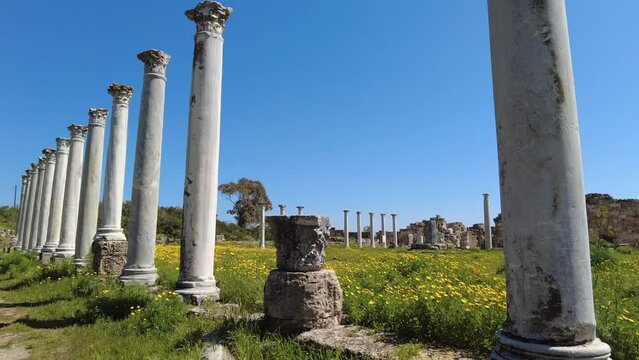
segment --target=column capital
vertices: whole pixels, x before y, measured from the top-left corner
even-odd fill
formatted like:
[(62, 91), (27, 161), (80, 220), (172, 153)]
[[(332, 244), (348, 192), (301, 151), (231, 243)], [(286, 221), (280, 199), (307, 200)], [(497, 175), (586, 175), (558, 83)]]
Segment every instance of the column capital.
[(373, 212), (369, 212), (369, 216), (370, 214), (371, 216), (376, 214)]
[(56, 150), (58, 154), (68, 154), (71, 140), (69, 138), (59, 137), (57, 139), (56, 137), (57, 150)]
[(25, 175), (21, 175), (23, 185), (24, 184), (26, 184), (28, 180), (29, 172), (31, 170), (27, 170), (27, 173)]
[(381, 215), (383, 217), (387, 215), (384, 213), (380, 213), (380, 217)]
[(210, 32), (219, 35), (224, 31), (225, 23), (229, 16), (232, 14), (233, 10), (231, 7), (224, 7), (220, 2), (207, 0), (206, 1), (199, 3), (196, 7), (185, 12), (186, 17), (196, 23), (197, 32)]
[(166, 53), (160, 50), (155, 49), (151, 49), (142, 52), (137, 55), (138, 59), (144, 63), (144, 67), (145, 73), (150, 73), (160, 75), (165, 77), (166, 72), (166, 68), (168, 64), (171, 57)]
[(96, 126), (105, 127), (108, 114), (108, 110), (104, 108), (90, 108), (89, 111), (89, 126)]
[(357, 214), (361, 214), (363, 212), (359, 211), (356, 211)]
[(45, 169), (46, 163), (46, 157), (39, 157), (37, 166), (40, 171), (43, 171)]
[(42, 152), (45, 156), (45, 162), (48, 163), (54, 163), (56, 158), (56, 150), (51, 148), (44, 148)]
[(133, 94), (133, 87), (128, 86), (123, 84), (116, 83), (112, 83), (107, 90), (108, 94), (112, 95), (114, 103), (128, 105)]
[(489, 193), (485, 193), (482, 195), (486, 198), (490, 197), (489, 196)]
[(351, 210), (345, 210), (347, 209), (343, 210), (345, 214), (346, 213), (347, 213)]
[(81, 140), (83, 141), (85, 137), (88, 130), (88, 127), (83, 125), (72, 124), (66, 128), (70, 131), (71, 137), (74, 140)]
[(31, 174), (37, 173), (39, 169), (39, 162), (36, 162), (31, 164), (31, 170), (30, 168)]

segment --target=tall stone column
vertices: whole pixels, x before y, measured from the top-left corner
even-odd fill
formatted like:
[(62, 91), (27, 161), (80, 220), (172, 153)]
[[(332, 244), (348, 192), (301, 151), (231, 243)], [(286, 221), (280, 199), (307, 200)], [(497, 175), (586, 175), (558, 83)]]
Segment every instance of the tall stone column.
[(349, 211), (350, 210), (344, 210), (344, 230), (343, 228), (344, 234), (345, 247), (350, 247), (349, 238), (348, 216)]
[(361, 248), (363, 247), (363, 239), (362, 235), (361, 216), (362, 212), (361, 211), (357, 211), (356, 214), (357, 215), (356, 219), (357, 227), (357, 237), (358, 247)]
[(19, 250), (22, 248), (22, 244), (24, 235), (24, 230), (25, 216), (27, 200), (27, 196), (29, 187), (30, 177), (30, 170), (27, 170), (25, 175), (22, 175), (22, 185), (20, 201), (19, 216), (19, 220), (17, 230), (18, 243), (16, 245), (16, 249)]
[(298, 216), (302, 216), (303, 214), (304, 206), (297, 206), (298, 212)]
[(85, 137), (88, 130), (87, 126), (72, 124), (67, 128), (70, 132), (71, 136), (65, 181), (63, 203), (60, 232), (60, 240), (53, 257), (62, 259), (72, 257), (75, 253), (75, 242), (78, 219), (80, 193), (82, 178), (82, 167)]
[(374, 221), (374, 213), (372, 212), (369, 213), (370, 219), (370, 224), (369, 228), (370, 232), (370, 246), (373, 248), (377, 247), (376, 246), (375, 240)]
[(261, 206), (261, 213), (260, 234), (259, 248), (263, 249), (265, 248), (266, 222), (266, 208), (265, 206)]
[(47, 240), (42, 250), (41, 257), (42, 262), (47, 263), (49, 262), (59, 243), (61, 228), (63, 206), (67, 172), (70, 143), (70, 139), (58, 137), (56, 140), (57, 145), (56, 154), (56, 161), (51, 198), (50, 213), (47, 234)]
[(108, 112), (106, 108), (94, 108), (89, 110), (89, 118), (87, 142), (82, 178), (79, 207), (74, 263), (79, 266), (86, 266), (93, 238), (96, 232), (98, 216), (99, 196), (101, 182), (104, 142), (104, 136), (105, 128)]
[(124, 185), (129, 107), (129, 103), (133, 92), (133, 88), (122, 84), (112, 83), (107, 91), (112, 97), (111, 121), (109, 142), (106, 162), (102, 209), (102, 222), (94, 237), (92, 247), (93, 255), (93, 269), (97, 274), (120, 275), (125, 264), (127, 253), (127, 242), (121, 224)]
[(497, 127), (501, 202), (505, 240), (508, 317), (497, 337), (497, 344), (491, 359), (609, 359), (610, 347), (596, 339), (588, 234), (579, 133), (565, 4), (563, 0), (543, 1), (518, 1), (488, 0), (495, 110)]
[(38, 230), (37, 245), (35, 249), (39, 254), (46, 243), (48, 228), (52, 191), (54, 177), (56, 164), (56, 156), (55, 149), (48, 148), (43, 150), (43, 154), (45, 154), (46, 160), (45, 174), (43, 180), (42, 194), (41, 198)]
[(392, 220), (393, 241), (393, 244), (396, 249), (399, 246), (398, 241), (398, 235), (396, 221), (397, 214), (391, 214)]
[(183, 233), (181, 245), (180, 272), (177, 284), (177, 292), (190, 301), (199, 302), (207, 298), (215, 300), (219, 299), (219, 293), (214, 276), (215, 227), (217, 199), (220, 127), (223, 40), (222, 35), (226, 21), (232, 12), (232, 8), (225, 8), (219, 2), (205, 1), (186, 12), (186, 16), (196, 23), (196, 27), (191, 94), (184, 197)]
[(284, 216), (285, 212), (286, 205), (281, 204), (279, 205), (278, 205), (280, 212), (280, 216)]
[(387, 248), (386, 234), (385, 227), (385, 218), (386, 214), (380, 214), (381, 220), (381, 239), (380, 239), (384, 248)]
[(24, 233), (22, 244), (22, 251), (26, 251), (30, 250), (30, 240), (32, 232), (33, 226), (34, 211), (36, 195), (38, 185), (39, 177), (39, 164), (32, 162), (30, 171), (31, 177), (29, 191), (27, 201), (27, 206), (25, 218)]
[(157, 279), (157, 272), (154, 261), (159, 194), (160, 168), (161, 159), (166, 77), (166, 69), (170, 59), (169, 55), (159, 50), (148, 50), (136, 55), (144, 64), (144, 71), (134, 169), (132, 184), (131, 206), (129, 220), (129, 237), (126, 264), (119, 279), (126, 284), (140, 284), (153, 285)]
[(36, 250), (38, 238), (42, 198), (42, 193), (45, 174), (46, 164), (46, 157), (39, 157), (38, 167), (39, 173), (37, 186), (35, 195), (33, 211), (32, 220), (31, 230), (29, 242), (29, 250), (32, 251)]
[(490, 219), (489, 200), (489, 193), (483, 194), (484, 200), (484, 230), (485, 232), (484, 247), (487, 251), (488, 250), (492, 249), (492, 235)]

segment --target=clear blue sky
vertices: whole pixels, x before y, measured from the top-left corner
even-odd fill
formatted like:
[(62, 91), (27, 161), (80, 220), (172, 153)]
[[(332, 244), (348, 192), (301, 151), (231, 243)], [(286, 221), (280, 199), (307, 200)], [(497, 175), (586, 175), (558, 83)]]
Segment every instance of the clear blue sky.
[[(305, 204), (308, 213), (329, 215), (334, 225), (342, 227), (342, 209), (356, 210), (397, 213), (401, 225), (439, 214), (451, 221), (482, 222), (482, 193), (491, 192), (493, 216), (499, 212), (499, 192), (486, 2), (481, 0), (425, 1), (334, 0), (314, 1), (232, 1), (224, 2), (236, 10), (226, 25), (225, 38), (220, 175), (221, 183), (245, 177), (262, 180), (274, 205), (284, 202), (292, 213), (296, 204)], [(130, 116), (125, 198), (129, 199), (143, 68), (135, 54), (150, 48), (160, 48), (172, 56), (168, 70), (160, 197), (160, 204), (181, 206), (184, 171), (194, 25), (183, 14), (196, 1), (36, 1), (5, 1), (0, 17), (0, 155), (0, 205), (13, 203), (13, 186), (43, 147), (53, 147), (55, 137), (69, 135), (65, 127), (72, 122), (86, 124), (89, 107), (110, 107), (110, 96), (105, 91), (111, 82), (121, 82), (135, 87)], [(567, 6), (583, 148), (587, 192), (605, 192), (621, 198), (639, 198), (639, 21), (639, 2), (632, 0), (568, 0)], [(218, 211), (221, 219), (231, 219), (225, 212), (231, 204), (220, 196)]]

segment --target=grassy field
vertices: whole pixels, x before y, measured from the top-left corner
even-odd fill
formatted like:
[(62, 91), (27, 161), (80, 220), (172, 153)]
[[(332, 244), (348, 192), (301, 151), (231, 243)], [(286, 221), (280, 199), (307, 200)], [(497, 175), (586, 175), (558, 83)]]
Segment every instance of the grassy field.
[[(350, 359), (339, 352), (304, 347), (263, 330), (259, 324), (217, 320), (213, 317), (188, 315), (186, 307), (170, 289), (178, 278), (179, 246), (158, 246), (157, 265), (161, 276), (160, 287), (153, 295), (138, 287), (121, 288), (115, 281), (77, 272), (69, 265), (40, 266), (33, 257), (17, 254), (0, 256), (0, 297), (5, 303), (18, 304), (14, 321), (0, 329), (0, 337), (10, 334), (20, 336), (0, 348), (17, 343), (27, 344), (33, 359), (53, 357), (75, 359), (198, 359), (203, 347), (202, 336), (217, 331), (228, 341), (233, 352), (241, 359)], [(470, 350), (483, 359), (493, 347), (493, 335), (505, 318), (506, 308), (502, 253), (473, 251), (430, 253), (417, 253), (404, 250), (364, 249), (348, 249), (332, 245), (327, 252), (327, 267), (336, 270), (345, 294), (345, 310), (349, 321), (382, 330), (395, 332), (420, 342), (431, 342)], [(600, 336), (613, 347), (613, 357), (618, 360), (639, 359), (639, 254), (629, 249), (610, 250), (597, 248), (594, 254), (593, 280)], [(268, 273), (275, 265), (275, 252), (273, 248), (262, 250), (245, 242), (241, 244), (225, 243), (216, 247), (216, 274), (223, 302), (240, 303), (242, 312), (251, 313), (262, 309), (263, 285)], [(215, 304), (208, 304), (209, 309), (215, 312)], [(0, 304), (5, 311), (8, 304)]]

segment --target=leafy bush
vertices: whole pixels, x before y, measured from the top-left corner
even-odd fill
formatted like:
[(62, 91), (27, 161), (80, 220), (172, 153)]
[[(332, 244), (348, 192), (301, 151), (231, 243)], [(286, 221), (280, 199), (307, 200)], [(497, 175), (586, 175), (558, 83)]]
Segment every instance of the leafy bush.
[(37, 256), (31, 253), (22, 253), (14, 252), (1, 257), (0, 260), (0, 276), (5, 279), (21, 277), (35, 269), (36, 269), (39, 263)]
[(134, 331), (139, 334), (154, 333), (167, 333), (173, 331), (185, 319), (187, 307), (178, 294), (172, 291), (165, 291), (155, 295), (145, 308), (139, 305), (129, 307), (130, 316), (127, 320), (127, 329)]
[(39, 280), (50, 280), (54, 281), (58, 280), (62, 278), (75, 276), (77, 273), (77, 269), (75, 265), (71, 262), (63, 262), (61, 263), (54, 263), (48, 264), (41, 268), (39, 276)]
[(104, 287), (101, 282), (96, 276), (88, 275), (83, 275), (78, 277), (78, 280), (74, 287), (73, 286), (72, 292), (75, 297), (85, 297), (87, 298), (92, 297), (96, 297)]
[(0, 229), (10, 229), (15, 231), (17, 223), (19, 212), (19, 208), (17, 207), (4, 206), (0, 206)]
[(591, 246), (590, 250), (591, 262), (592, 266), (600, 265), (606, 263), (613, 264), (613, 265), (618, 263), (620, 258), (618, 253), (611, 249), (605, 247)]
[(108, 287), (100, 290), (98, 295), (90, 299), (88, 304), (89, 312), (91, 318), (106, 318), (116, 320), (120, 320), (125, 318), (130, 314), (131, 308), (141, 308), (146, 306), (151, 300), (151, 296), (145, 287), (136, 285), (124, 286), (120, 286), (114, 283), (110, 283)]

